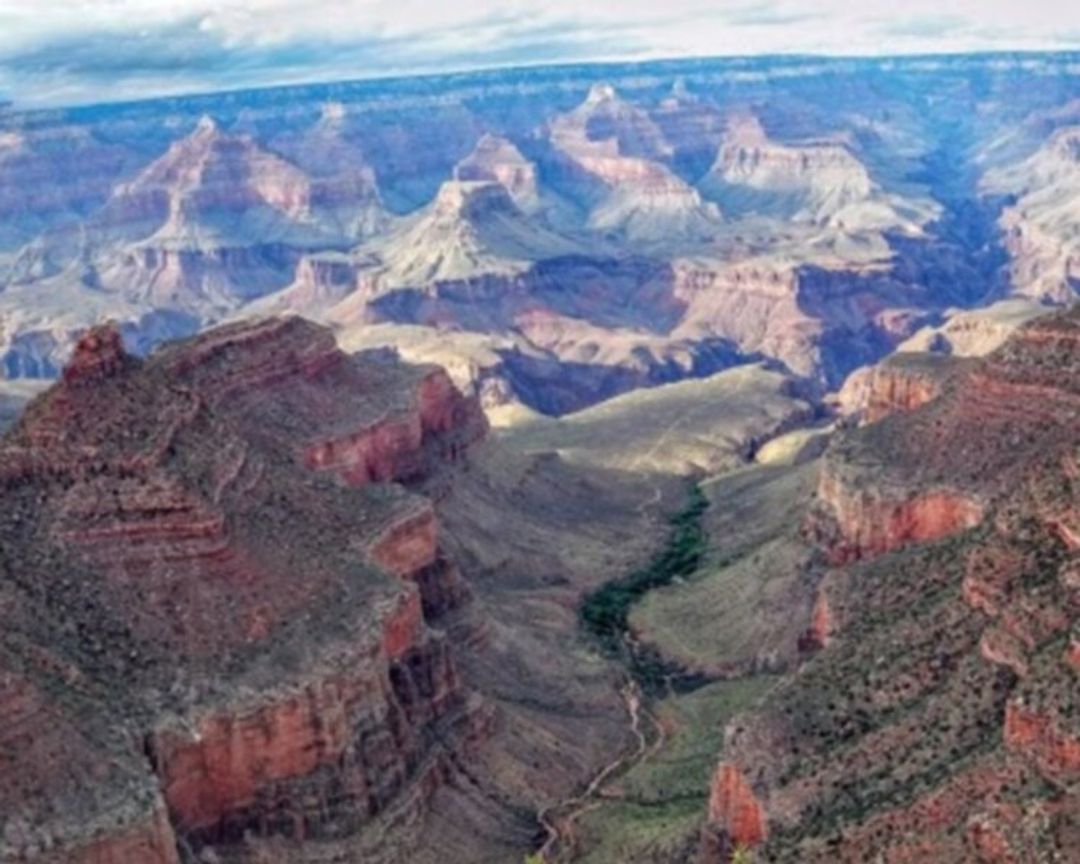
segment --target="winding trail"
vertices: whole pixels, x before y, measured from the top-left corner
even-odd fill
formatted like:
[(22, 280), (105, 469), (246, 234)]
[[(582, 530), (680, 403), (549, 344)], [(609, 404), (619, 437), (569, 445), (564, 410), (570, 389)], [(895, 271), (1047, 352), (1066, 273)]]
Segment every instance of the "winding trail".
[[(567, 856), (570, 861), (576, 846), (575, 825), (580, 817), (600, 804), (601, 793), (610, 779), (648, 758), (663, 745), (663, 729), (656, 719), (643, 706), (643, 697), (637, 682), (629, 680), (620, 689), (630, 720), (630, 727), (635, 740), (633, 747), (602, 767), (594, 776), (583, 791), (571, 798), (543, 809), (538, 818), (547, 835), (544, 843), (536, 854), (540, 861), (553, 864)], [(657, 732), (657, 741), (650, 745), (649, 737), (643, 729), (643, 719), (648, 721)]]
[[(600, 768), (581, 792), (569, 798), (546, 807), (539, 812), (538, 820), (546, 835), (544, 842), (534, 857), (545, 864), (573, 860), (577, 845), (576, 825), (581, 816), (603, 804), (605, 786), (615, 777), (646, 761), (662, 749), (666, 742), (666, 732), (662, 724), (645, 706), (645, 698), (638, 683), (629, 674), (619, 691), (626, 708), (634, 745)], [(653, 518), (647, 511), (658, 506), (663, 498), (662, 487), (655, 485), (650, 496), (637, 507), (638, 514), (645, 519)], [(636, 639), (627, 629), (622, 635), (628, 655), (632, 657), (637, 649)], [(671, 684), (669, 675), (667, 683), (670, 692)]]

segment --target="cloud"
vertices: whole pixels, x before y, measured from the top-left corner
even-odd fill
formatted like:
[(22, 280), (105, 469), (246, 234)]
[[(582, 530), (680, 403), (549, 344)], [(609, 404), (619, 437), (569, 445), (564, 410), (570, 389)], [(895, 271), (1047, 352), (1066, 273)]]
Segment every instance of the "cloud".
[(820, 18), (820, 13), (807, 9), (790, 8), (780, 3), (765, 0), (726, 13), (725, 20), (728, 25), (734, 27), (789, 27), (796, 24), (800, 24)]
[(951, 51), (1080, 48), (1080, 4), (1062, 4), (1057, 0), (952, 0), (944, 13), (940, 0), (862, 0), (669, 0), (500, 0), (161, 0), (0, 0), (0, 97), (24, 105), (92, 102), (238, 87), (552, 62), (760, 53), (883, 54)]
[(906, 17), (887, 22), (882, 28), (882, 32), (888, 36), (905, 37), (928, 39), (938, 38), (959, 33), (970, 27), (970, 22), (962, 17), (950, 14), (943, 15), (930, 15), (922, 17)]

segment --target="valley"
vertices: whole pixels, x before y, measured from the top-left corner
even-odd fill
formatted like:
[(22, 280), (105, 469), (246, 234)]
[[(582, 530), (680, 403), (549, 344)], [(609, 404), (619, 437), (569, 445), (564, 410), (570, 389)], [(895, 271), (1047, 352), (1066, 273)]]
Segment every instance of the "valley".
[[(897, 376), (921, 373), (919, 355), (899, 355), (866, 398), (875, 414), (858, 430), (836, 433), (827, 453), (782, 464), (743, 464), (704, 483), (704, 496), (677, 515), (668, 544), (649, 568), (615, 580), (585, 600), (581, 614), (605, 650), (623, 656), (645, 699), (632, 716), (647, 718), (645, 737), (569, 802), (555, 842), (545, 844), (540, 861), (726, 862), (737, 851), (741, 860), (862, 861), (883, 848), (897, 860), (1068, 861), (1076, 836), (1072, 662), (1068, 634), (1076, 615), (1074, 527), (1077, 498), (1070, 479), (1050, 480), (1056, 470), (1073, 479), (1078, 415), (1069, 371), (1076, 362), (1076, 312), (1035, 321), (978, 364), (960, 362), (933, 394), (885, 406)], [(1044, 401), (1031, 442), (1043, 453), (1020, 456), (1023, 465), (1044, 464), (1016, 487), (993, 470), (966, 475), (955, 466), (930, 475), (936, 501), (921, 515), (906, 516), (905, 505), (889, 504), (889, 510), (849, 510), (832, 478), (839, 466), (883, 482), (851, 448), (889, 446), (886, 464), (896, 463), (899, 430), (947, 430), (976, 442), (966, 459), (1006, 459), (995, 424), (1016, 422), (1027, 409), (979, 395), (992, 379)], [(1011, 497), (988, 526), (984, 514), (953, 516), (968, 496), (940, 487), (944, 476), (981, 483), (980, 510), (993, 494)], [(823, 787), (839, 800), (823, 811), (818, 803)], [(880, 537), (891, 519), (916, 520)], [(877, 507), (871, 486), (860, 508)], [(1014, 728), (1022, 713), (1036, 727)], [(927, 766), (914, 782), (908, 778), (915, 765)], [(968, 425), (967, 416), (979, 417), (986, 426)]]
[(555, 66), (211, 94), (58, 110), (0, 110), (0, 863), (80, 864), (1074, 864), (1080, 844), (1080, 148), (1074, 53), (842, 59), (775, 57)]

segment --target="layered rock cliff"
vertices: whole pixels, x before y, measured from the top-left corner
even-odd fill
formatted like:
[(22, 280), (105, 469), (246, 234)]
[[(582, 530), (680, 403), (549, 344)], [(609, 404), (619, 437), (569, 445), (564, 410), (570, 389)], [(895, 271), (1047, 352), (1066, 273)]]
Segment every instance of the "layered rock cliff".
[[(250, 92), (69, 115), (4, 114), (1, 132), (0, 252), (0, 365), (10, 378), (58, 376), (80, 331), (103, 319), (120, 320), (134, 354), (242, 314), (297, 313), (355, 330), (375, 322), (424, 327), (448, 366), (477, 366), (471, 345), (483, 339), (520, 348), (468, 377), (495, 402), (515, 399), (548, 414), (583, 406), (623, 390), (716, 371), (712, 356), (720, 343), (754, 359), (771, 359), (827, 391), (945, 313), (996, 297), (1006, 253), (993, 243), (998, 203), (975, 195), (972, 153), (1014, 127), (1014, 114), (1045, 107), (1033, 71), (966, 65), (955, 71), (876, 69), (873, 74), (896, 85), (864, 91), (865, 76), (847, 67), (809, 67), (790, 77), (770, 61), (751, 76), (717, 61), (686, 69), (610, 70), (611, 83), (597, 84), (592, 70), (566, 76), (530, 69), (519, 85), (457, 76), (431, 82), (426, 95), (401, 81), (265, 93)], [(1031, 179), (998, 190), (1014, 196), (1019, 242), (1010, 228), (1001, 243), (1047, 247), (1014, 269), (1015, 280), (1060, 281), (1069, 264), (1070, 171), (1064, 144), (1056, 150), (1053, 201), (1030, 195)], [(1010, 95), (977, 110), (950, 86), (953, 74), (984, 76)], [(1021, 133), (1033, 148), (1066, 120), (1049, 116)], [(534, 398), (552, 379), (573, 398)], [(1030, 294), (1061, 300), (1071, 295), (1060, 287)], [(945, 121), (927, 124), (925, 106), (933, 104)], [(547, 324), (555, 319), (560, 344), (553, 350)], [(863, 101), (881, 109), (871, 120)]]
[(588, 226), (595, 231), (620, 235), (632, 244), (647, 244), (678, 248), (694, 247), (716, 235), (721, 213), (714, 204), (704, 201), (698, 191), (673, 172), (663, 161), (672, 155), (672, 148), (647, 112), (622, 100), (611, 85), (599, 84), (592, 87), (585, 101), (572, 111), (558, 117), (551, 123), (551, 140), (565, 166), (563, 170), (582, 177), (580, 194), (588, 203)]
[(733, 116), (716, 156), (715, 162), (701, 182), (702, 188), (719, 200), (722, 208), (736, 213), (753, 212), (772, 214), (852, 233), (892, 230), (919, 233), (923, 224), (935, 215), (936, 206), (928, 200), (904, 199), (887, 194), (872, 178), (867, 168), (849, 147), (838, 141), (812, 141), (790, 146), (770, 140), (755, 116)]
[(897, 353), (878, 364), (859, 370), (847, 379), (837, 398), (840, 408), (846, 415), (853, 416), (866, 423), (876, 422), (895, 412), (915, 410), (940, 395), (943, 384), (948, 378), (964, 367), (962, 362), (947, 355), (912, 353)]
[(16, 784), (0, 784), (0, 858), (6, 861), (175, 864), (180, 850), (239, 849), (258, 837), (348, 839), (392, 808), (398, 825), (418, 819), (463, 750), (486, 734), (488, 711), (464, 686), (446, 636), (429, 625), (468, 597), (454, 567), (440, 547), (432, 502), (386, 482), (429, 475), (436, 464), (459, 457), (485, 430), (480, 409), (458, 393), (441, 372), (347, 358), (328, 332), (295, 318), (229, 326), (138, 360), (125, 353), (118, 332), (105, 326), (83, 336), (61, 382), (37, 399), (0, 445), (3, 497), (1, 694), (0, 763)]
[(991, 171), (983, 179), (983, 192), (1010, 196), (1010, 204), (1003, 209), (999, 222), (1004, 244), (1010, 255), (1010, 274), (1012, 286), (1016, 293), (1036, 299), (1069, 302), (1075, 300), (1080, 284), (1080, 248), (1077, 244), (1077, 231), (1080, 226), (1080, 206), (1077, 196), (1080, 185), (1080, 126), (1066, 126), (1055, 131), (1037, 151), (1021, 162)]
[[(1070, 861), (1080, 837), (1080, 729), (1077, 725), (1074, 635), (1080, 609), (1077, 587), (1077, 450), (1080, 425), (1080, 309), (1031, 322), (988, 358), (946, 380), (939, 397), (846, 434), (827, 455), (811, 530), (833, 564), (819, 570), (818, 601), (804, 643), (813, 656), (754, 712), (731, 723), (701, 850), (706, 861), (726, 861), (738, 844), (755, 846), (764, 860), (781, 862)], [(747, 815), (760, 807), (762, 830), (749, 832)]]

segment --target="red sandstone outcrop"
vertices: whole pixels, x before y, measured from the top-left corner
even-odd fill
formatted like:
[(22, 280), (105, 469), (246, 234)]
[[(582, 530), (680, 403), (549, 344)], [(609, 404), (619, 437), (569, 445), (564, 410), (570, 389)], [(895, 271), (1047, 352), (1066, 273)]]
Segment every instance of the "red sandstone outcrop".
[(146, 824), (124, 831), (118, 831), (109, 837), (92, 841), (84, 845), (58, 852), (46, 851), (30, 859), (37, 864), (139, 864), (180, 864), (181, 859), (177, 850), (177, 841), (167, 815), (162, 809), (153, 813)]
[(818, 591), (811, 614), (810, 626), (800, 638), (799, 645), (800, 651), (816, 651), (827, 647), (830, 641), (836, 625), (831, 607), (824, 586), (820, 586)]
[(732, 848), (757, 846), (767, 837), (766, 818), (762, 807), (742, 772), (737, 766), (729, 763), (720, 763), (711, 782), (708, 815), (708, 825), (726, 837)]
[[(204, 842), (225, 839), (238, 823), (257, 830), (260, 820), (273, 819), (297, 837), (320, 833), (321, 823), (334, 817), (325, 804), (313, 811), (303, 791), (319, 770), (342, 774), (316, 781), (316, 788), (337, 789), (333, 806), (339, 813), (351, 811), (356, 822), (383, 809), (408, 781), (423, 752), (422, 730), (461, 706), (461, 691), (445, 644), (424, 639), (418, 594), (414, 592), (401, 614), (387, 621), (383, 649), (393, 665), (389, 682), (366, 657), (357, 657), (340, 671), (305, 681), (297, 691), (264, 696), (246, 710), (240, 706), (187, 721), (180, 727), (155, 729), (148, 747), (176, 829), (184, 836), (200, 838)], [(273, 811), (267, 814), (260, 800), (269, 796), (276, 800)]]
[(1028, 707), (1016, 701), (1011, 701), (1006, 708), (1003, 733), (1005, 746), (1019, 753), (1032, 761), (1045, 776), (1053, 780), (1075, 782), (1080, 776), (1080, 736), (1070, 734), (1062, 729), (1062, 721), (1042, 711)]
[(423, 472), (426, 446), (444, 434), (459, 429), (469, 430), (464, 441), (448, 444), (438, 456), (454, 460), (473, 438), (483, 434), (486, 422), (476, 403), (462, 396), (442, 369), (433, 369), (419, 381), (411, 410), (387, 414), (342, 437), (318, 442), (307, 447), (304, 454), (305, 465), (318, 470), (332, 470), (352, 485), (410, 479)]
[(883, 488), (855, 488), (852, 483), (839, 479), (827, 463), (822, 472), (818, 494), (820, 503), (829, 509), (835, 520), (838, 537), (830, 543), (830, 556), (837, 563), (880, 555), (908, 544), (936, 540), (972, 528), (983, 519), (983, 508), (974, 498), (949, 490), (933, 490), (923, 491)]
[(915, 410), (940, 395), (943, 381), (959, 364), (953, 358), (939, 355), (901, 355), (894, 355), (884, 362), (852, 376), (854, 380), (846, 383), (838, 399), (845, 413), (857, 414), (864, 423), (876, 422), (896, 412)]
[[(459, 574), (440, 548), (432, 504), (396, 485), (372, 489), (370, 484), (425, 476), (441, 458), (457, 458), (484, 430), (482, 413), (438, 372), (350, 358), (336, 350), (330, 333), (296, 318), (232, 325), (139, 361), (124, 354), (117, 331), (103, 327), (84, 336), (63, 381), (36, 401), (0, 447), (0, 475), (7, 511), (0, 528), (5, 552), (28, 578), (0, 583), (0, 624), (18, 636), (12, 657), (0, 649), (0, 680), (0, 765), (21, 777), (10, 806), (0, 791), (0, 812), (13, 817), (0, 831), (0, 857), (7, 861), (50, 850), (42, 862), (177, 864), (178, 844), (192, 850), (241, 843), (246, 835), (349, 836), (400, 800), (422, 806), (451, 773), (455, 750), (483, 734), (485, 711), (462, 686), (447, 639), (427, 622), (468, 598)], [(306, 457), (333, 442), (362, 440), (369, 471), (338, 470), (345, 484), (310, 470), (340, 466)], [(100, 727), (109, 750), (98, 755), (82, 734)], [(404, 429), (399, 437), (371, 430)]]
[(126, 359), (118, 329), (105, 327), (90, 330), (77, 342), (71, 360), (63, 372), (64, 381), (75, 382), (103, 377), (119, 371)]

